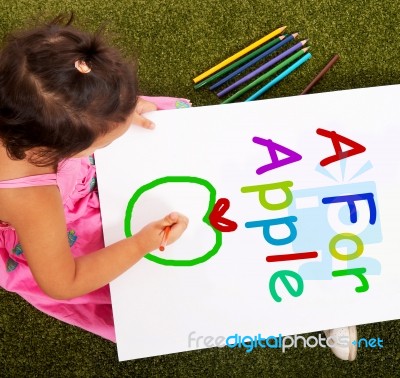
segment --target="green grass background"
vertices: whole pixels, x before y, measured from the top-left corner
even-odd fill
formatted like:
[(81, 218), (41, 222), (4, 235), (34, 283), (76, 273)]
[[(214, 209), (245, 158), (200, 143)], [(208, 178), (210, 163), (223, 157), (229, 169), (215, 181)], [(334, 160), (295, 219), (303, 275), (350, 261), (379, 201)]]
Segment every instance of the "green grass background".
[[(93, 31), (103, 25), (126, 55), (138, 55), (140, 86), (143, 94), (175, 96), (189, 98), (195, 106), (218, 104), (216, 96), (205, 89), (194, 91), (192, 78), (276, 28), (286, 24), (289, 33), (300, 32), (299, 38), (308, 38), (313, 58), (266, 94), (264, 98), (298, 95), (333, 55), (338, 52), (341, 59), (314, 89), (313, 93), (374, 86), (400, 83), (400, 20), (398, 2), (388, 0), (301, 0), (296, 2), (284, 0), (194, 0), (188, 1), (166, 0), (122, 0), (114, 1), (56, 0), (0, 0), (0, 34), (32, 24), (32, 20), (50, 18), (60, 12), (75, 11), (79, 25)], [(277, 350), (254, 350), (251, 354), (239, 349), (216, 348), (118, 363), (115, 345), (89, 333), (57, 321), (37, 311), (14, 294), (0, 290), (0, 377), (125, 377), (144, 376), (167, 377), (237, 376), (292, 377), (326, 377), (349, 376), (400, 377), (399, 320), (358, 326), (359, 337), (379, 337), (384, 339), (384, 349), (361, 349), (354, 363), (339, 361), (325, 348), (292, 349), (284, 354)], [(398, 304), (400, 298), (393, 298)]]

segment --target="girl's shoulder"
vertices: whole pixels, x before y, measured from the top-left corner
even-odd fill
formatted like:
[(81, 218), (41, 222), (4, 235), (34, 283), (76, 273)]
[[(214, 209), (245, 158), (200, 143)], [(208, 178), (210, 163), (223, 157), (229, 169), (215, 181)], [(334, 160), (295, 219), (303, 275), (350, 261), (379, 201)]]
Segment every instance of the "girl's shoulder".
[(0, 188), (0, 219), (1, 221), (10, 225), (17, 229), (17, 224), (22, 225), (20, 224), (26, 223), (31, 226), (31, 220), (38, 220), (44, 216), (52, 218), (53, 210), (57, 204), (62, 207), (62, 201), (58, 187), (55, 185), (37, 186), (32, 186), (28, 185), (12, 188)]
[[(0, 220), (4, 222), (9, 222), (15, 212), (27, 211), (23, 208), (26, 200), (34, 194), (35, 198), (39, 200), (42, 195), (44, 200), (50, 191), (46, 190), (42, 191), (38, 190), (38, 186), (47, 185), (45, 186), (56, 184), (56, 173), (49, 167), (36, 167), (22, 160), (11, 160), (7, 155), (3, 146), (0, 149)], [(53, 190), (58, 190), (55, 186)]]

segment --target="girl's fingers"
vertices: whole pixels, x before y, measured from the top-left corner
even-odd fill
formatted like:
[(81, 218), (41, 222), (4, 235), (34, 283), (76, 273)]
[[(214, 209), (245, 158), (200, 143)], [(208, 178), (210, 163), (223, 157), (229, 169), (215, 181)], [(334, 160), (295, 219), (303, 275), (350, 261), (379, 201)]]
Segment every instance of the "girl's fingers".
[(157, 110), (157, 106), (153, 103), (149, 101), (143, 99), (139, 97), (138, 100), (136, 107), (136, 111), (140, 114), (142, 114), (148, 112)]
[(173, 212), (164, 217), (162, 221), (162, 227), (164, 227), (178, 225), (184, 229), (186, 229), (186, 228), (188, 224), (188, 218), (185, 216), (181, 214), (176, 212)]
[(153, 122), (137, 113), (136, 112), (132, 122), (134, 123), (134, 124), (147, 129), (153, 129), (155, 128), (155, 124)]

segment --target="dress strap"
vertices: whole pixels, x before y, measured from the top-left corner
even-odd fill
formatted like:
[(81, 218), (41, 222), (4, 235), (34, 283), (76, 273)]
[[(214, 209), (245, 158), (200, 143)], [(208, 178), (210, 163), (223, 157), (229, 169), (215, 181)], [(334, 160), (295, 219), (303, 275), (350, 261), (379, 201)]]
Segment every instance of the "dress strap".
[(0, 181), (0, 189), (7, 188), (20, 188), (25, 187), (40, 186), (57, 185), (57, 173), (48, 173), (50, 174), (45, 174), (29, 176), (15, 179)]

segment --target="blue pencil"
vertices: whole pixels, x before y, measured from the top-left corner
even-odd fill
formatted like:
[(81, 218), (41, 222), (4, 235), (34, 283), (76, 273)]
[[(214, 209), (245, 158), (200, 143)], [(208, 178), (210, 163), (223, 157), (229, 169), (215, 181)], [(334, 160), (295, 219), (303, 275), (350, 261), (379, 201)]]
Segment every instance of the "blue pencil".
[(306, 39), (299, 42), (274, 58), (270, 60), (253, 71), (217, 93), (217, 97), (221, 97), (225, 95), (242, 84), (248, 81), (259, 74), (265, 71), (270, 67), (274, 65), (281, 60), (295, 52), (300, 49), (306, 44), (308, 40)]
[(253, 101), (266, 92), (266, 91), (279, 82), (304, 63), (312, 57), (311, 53), (306, 53), (302, 58), (297, 61), (275, 78), (259, 90), (245, 100), (245, 102)]
[(211, 86), (210, 87), (209, 89), (212, 90), (216, 89), (227, 81), (232, 78), (246, 69), (250, 67), (262, 59), (266, 57), (271, 54), (278, 49), (291, 41), (298, 36), (298, 33), (295, 33), (285, 38), (280, 42), (266, 51), (259, 55), (230, 74), (220, 80)]

